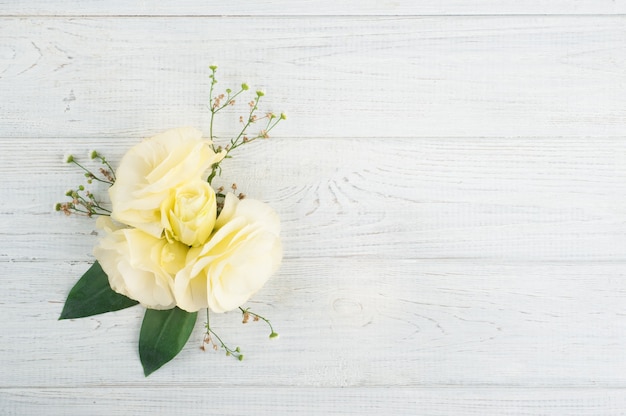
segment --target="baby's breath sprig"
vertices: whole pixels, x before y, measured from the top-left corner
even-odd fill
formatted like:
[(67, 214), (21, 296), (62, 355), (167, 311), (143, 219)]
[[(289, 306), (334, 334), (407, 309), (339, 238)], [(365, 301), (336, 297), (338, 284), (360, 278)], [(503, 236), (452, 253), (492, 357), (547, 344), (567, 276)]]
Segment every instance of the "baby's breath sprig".
[[(270, 112), (259, 118), (255, 113), (258, 109), (259, 99), (265, 95), (262, 91), (257, 91), (255, 99), (249, 102), (250, 110), (247, 120), (240, 116), (240, 122), (244, 125), (238, 136), (230, 141), (230, 143), (226, 148), (227, 152), (226, 159), (230, 152), (240, 146), (251, 142), (260, 138), (269, 139), (269, 132), (282, 120), (286, 120), (286, 115), (282, 112), (279, 117)], [(265, 127), (259, 131), (259, 133), (251, 138), (246, 135), (247, 130), (251, 124), (258, 122), (267, 118), (267, 123)]]
[[(112, 169), (106, 160), (101, 162), (106, 165), (108, 169), (102, 168), (98, 169), (102, 177), (99, 177), (91, 171), (78, 162), (73, 155), (70, 154), (65, 160), (67, 164), (68, 163), (73, 164), (77, 166), (85, 172), (84, 176), (87, 178), (87, 182), (90, 184), (95, 180), (99, 182), (105, 183), (112, 186), (115, 181), (115, 177)], [(90, 152), (90, 157), (93, 159), (100, 156), (96, 151)], [(93, 157), (95, 152), (96, 157)], [(104, 158), (100, 159), (103, 160)]]
[(253, 321), (257, 321), (262, 320), (268, 325), (270, 329), (270, 333), (269, 338), (272, 339), (278, 338), (279, 334), (275, 332), (272, 326), (270, 321), (264, 317), (260, 315), (250, 311), (249, 308), (243, 309), (242, 307), (238, 307), (242, 314), (242, 323), (247, 323), (252, 315)]
[[(85, 189), (83, 185), (79, 185), (76, 189), (68, 190), (65, 195), (69, 197), (72, 201), (63, 203), (57, 203), (55, 206), (55, 210), (64, 212), (67, 216), (73, 213), (77, 215), (83, 215), (88, 217), (97, 216), (110, 216), (111, 211), (101, 206), (92, 193)], [(84, 196), (79, 193), (84, 192)]]
[[(76, 214), (90, 217), (95, 216), (110, 216), (111, 211), (105, 208), (96, 200), (95, 195), (88, 190), (81, 184), (75, 189), (68, 190), (65, 195), (70, 198), (70, 202), (59, 203), (55, 204), (55, 211), (61, 211), (67, 215)], [(115, 176), (112, 168), (105, 158), (95, 151), (90, 152), (90, 159), (99, 159), (106, 168), (100, 168), (99, 171), (102, 177), (99, 177), (77, 161), (73, 155), (66, 156), (65, 162), (76, 165), (85, 172), (85, 176), (87, 179), (87, 183), (91, 184), (94, 180), (111, 185), (115, 182)]]
[(116, 178), (114, 170), (103, 155), (94, 150), (92, 150), (89, 154), (92, 160), (96, 159), (100, 160), (101, 164), (105, 165), (108, 169), (100, 168), (100, 171), (106, 179), (107, 178), (112, 184), (115, 182)]
[[(221, 347), (225, 350), (227, 356), (231, 356), (242, 362), (244, 356), (241, 352), (240, 347), (233, 349), (227, 346), (217, 334), (212, 330), (210, 326), (209, 310), (207, 307), (206, 312), (207, 320), (205, 324), (206, 332), (204, 337), (203, 342), (200, 348), (204, 351), (206, 345), (212, 346), (213, 349), (216, 350)], [(215, 337), (219, 343), (219, 345), (213, 341), (213, 337)]]
[[(246, 117), (241, 116), (240, 121), (243, 126), (238, 135), (230, 140), (229, 144), (224, 147), (212, 145), (215, 152), (227, 151), (223, 159), (231, 158), (230, 152), (244, 144), (252, 142), (260, 138), (268, 139), (270, 131), (281, 121), (286, 120), (286, 116), (283, 112), (278, 116), (271, 112), (266, 113), (264, 116), (260, 117), (256, 115), (261, 97), (265, 95), (263, 91), (257, 90), (254, 99), (249, 102), (249, 111)], [(231, 89), (226, 89), (225, 94), (213, 95), (214, 86), (217, 82), (216, 76), (217, 66), (213, 65), (209, 67), (212, 71), (210, 77), (211, 81), (210, 92), (210, 107), (211, 114), (209, 132), (211, 141), (214, 142), (213, 126), (215, 114), (227, 106), (231, 106), (235, 104), (235, 98), (250, 88), (246, 83), (241, 84), (241, 88), (237, 92), (233, 94)], [(256, 135), (248, 135), (248, 128), (253, 124), (265, 119), (267, 119), (267, 123)], [(210, 185), (213, 179), (221, 173), (220, 161), (212, 165), (212, 170), (207, 180)]]

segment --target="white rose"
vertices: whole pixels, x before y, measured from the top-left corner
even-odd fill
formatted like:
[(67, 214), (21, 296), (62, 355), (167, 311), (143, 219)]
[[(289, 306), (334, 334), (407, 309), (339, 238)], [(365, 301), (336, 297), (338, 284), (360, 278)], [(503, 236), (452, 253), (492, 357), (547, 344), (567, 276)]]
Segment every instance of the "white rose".
[(116, 182), (109, 190), (112, 207), (112, 218), (119, 222), (135, 227), (157, 238), (161, 237), (163, 230), (161, 219), (161, 205), (171, 190), (193, 180), (198, 180), (212, 164), (219, 162), (224, 157), (224, 152), (217, 154), (212, 150), (210, 141), (202, 139), (202, 132), (192, 128), (180, 128), (167, 131), (144, 141), (130, 149), (122, 159), (120, 165), (116, 171)]
[(111, 288), (116, 292), (138, 301), (145, 307), (153, 309), (169, 309), (174, 307), (176, 303), (173, 293), (174, 276), (185, 264), (188, 247), (178, 242), (168, 242), (165, 238), (158, 239), (140, 230), (131, 228), (119, 228), (107, 217), (99, 217), (97, 224), (105, 233), (94, 250), (94, 254), (108, 278)]
[(161, 203), (161, 220), (167, 239), (180, 241), (186, 245), (195, 247), (205, 244), (214, 228), (217, 208), (215, 190), (205, 181), (199, 179), (170, 190), (169, 196)]
[(216, 222), (214, 231), (209, 240), (204, 246), (190, 249), (186, 261), (186, 266), (175, 276), (174, 293), (178, 307), (190, 312), (209, 307), (212, 311), (220, 313), (234, 309), (243, 304), (262, 287), (279, 266), (282, 259), (282, 248), (279, 236), (280, 228), (279, 217), (272, 208), (262, 202), (248, 199), (240, 201), (230, 192), (226, 197), (224, 207)]

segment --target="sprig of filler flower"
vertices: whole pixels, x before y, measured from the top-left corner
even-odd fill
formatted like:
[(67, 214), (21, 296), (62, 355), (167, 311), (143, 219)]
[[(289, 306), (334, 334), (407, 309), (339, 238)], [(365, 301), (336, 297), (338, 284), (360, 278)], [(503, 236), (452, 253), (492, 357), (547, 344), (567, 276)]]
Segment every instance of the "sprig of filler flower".
[[(248, 102), (249, 110), (247, 116), (240, 116), (239, 121), (242, 127), (238, 134), (229, 140), (231, 141), (225, 147), (212, 145), (215, 152), (218, 153), (225, 149), (226, 154), (222, 160), (233, 157), (229, 153), (242, 145), (250, 143), (261, 138), (268, 140), (270, 131), (274, 129), (279, 122), (286, 119), (285, 113), (282, 113), (278, 116), (270, 111), (259, 117), (257, 113), (260, 100), (265, 95), (263, 91), (257, 89), (254, 99)], [(210, 68), (212, 72), (210, 76), (211, 81), (210, 92), (210, 103), (209, 108), (211, 113), (210, 120), (210, 138), (213, 143), (216, 137), (213, 132), (214, 119), (217, 113), (227, 107), (235, 105), (237, 96), (250, 89), (246, 83), (242, 83), (240, 89), (235, 93), (228, 87), (224, 93), (214, 96), (214, 88), (218, 81), (216, 77), (217, 66), (213, 65)], [(221, 175), (221, 161), (212, 165), (212, 170), (207, 180), (210, 185), (215, 177)], [(264, 126), (255, 134), (249, 136), (248, 129), (254, 124), (264, 122), (266, 121)]]
[[(285, 112), (277, 116), (270, 111), (259, 117), (257, 113), (261, 98), (265, 95), (263, 91), (257, 90), (253, 99), (248, 102), (249, 112), (244, 116), (240, 116), (239, 121), (242, 126), (237, 135), (231, 138), (228, 144), (224, 147), (215, 145), (216, 137), (213, 132), (213, 127), (216, 114), (228, 106), (235, 106), (236, 98), (249, 89), (248, 84), (242, 83), (239, 90), (233, 93), (232, 89), (228, 88), (222, 93), (214, 96), (214, 87), (218, 82), (216, 77), (217, 65), (210, 65), (211, 73), (209, 77), (211, 81), (209, 97), (209, 108), (211, 113), (209, 133), (213, 149), (216, 153), (226, 151), (224, 158), (211, 166), (211, 172), (206, 180), (211, 184), (214, 178), (222, 174), (221, 162), (228, 158), (232, 158), (231, 152), (244, 144), (248, 144), (258, 139), (270, 139), (269, 133), (279, 122), (287, 118)], [(209, 309), (207, 308), (205, 325), (206, 331), (203, 342), (200, 348), (205, 351), (205, 344), (209, 345), (216, 350), (221, 347), (226, 351), (226, 355), (231, 356), (241, 361), (244, 356), (238, 346), (232, 350), (214, 331), (210, 325)], [(274, 339), (278, 337), (269, 320), (247, 309), (239, 308), (243, 316), (242, 323), (247, 323), (251, 314), (255, 321), (263, 320), (269, 327), (270, 331), (269, 339)], [(216, 194), (218, 201), (218, 216), (224, 205), (225, 193), (224, 187), (218, 187)], [(265, 125), (253, 136), (248, 133), (251, 126), (260, 122)], [(231, 189), (234, 194), (237, 190), (237, 185), (233, 182)], [(236, 196), (240, 199), (245, 199), (245, 194), (240, 193)], [(214, 341), (213, 337), (218, 341), (219, 345)]]
[[(73, 189), (68, 190), (65, 195), (70, 198), (70, 202), (62, 202), (55, 204), (55, 211), (61, 211), (68, 216), (72, 214), (81, 215), (89, 217), (96, 216), (110, 216), (111, 211), (101, 205), (92, 192), (86, 189), (84, 185), (80, 185)], [(94, 150), (89, 153), (89, 158), (99, 160), (102, 166), (98, 169), (99, 175), (87, 168), (77, 161), (74, 155), (68, 155), (65, 159), (66, 163), (75, 165), (85, 172), (84, 175), (87, 179), (87, 183), (91, 184), (95, 181), (104, 183), (110, 186), (114, 184), (116, 177), (113, 169), (104, 156)]]

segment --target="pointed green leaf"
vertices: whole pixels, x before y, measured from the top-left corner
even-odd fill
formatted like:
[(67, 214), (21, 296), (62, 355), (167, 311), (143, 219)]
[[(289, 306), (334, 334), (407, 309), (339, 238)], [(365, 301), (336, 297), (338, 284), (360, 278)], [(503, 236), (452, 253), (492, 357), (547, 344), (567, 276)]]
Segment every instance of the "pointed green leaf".
[(71, 290), (65, 304), (59, 320), (85, 317), (122, 309), (136, 305), (138, 302), (115, 292), (110, 287), (107, 275), (102, 269), (97, 260), (84, 275), (79, 280)]
[(139, 346), (139, 353), (145, 376), (149, 375), (174, 358), (182, 349), (186, 343), (194, 327), (198, 312), (190, 313), (176, 307), (168, 310), (159, 310), (147, 309), (145, 314), (140, 333)]

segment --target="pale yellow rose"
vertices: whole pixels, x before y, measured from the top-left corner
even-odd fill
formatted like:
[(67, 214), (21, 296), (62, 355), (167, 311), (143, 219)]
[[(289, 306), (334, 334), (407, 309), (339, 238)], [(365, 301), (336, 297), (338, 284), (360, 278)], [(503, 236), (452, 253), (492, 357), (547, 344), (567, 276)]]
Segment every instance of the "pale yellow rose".
[(116, 292), (138, 301), (145, 307), (153, 309), (169, 309), (174, 307), (176, 303), (173, 293), (174, 276), (185, 264), (188, 247), (178, 242), (169, 242), (164, 238), (156, 238), (138, 229), (130, 228), (119, 228), (107, 217), (99, 217), (97, 225), (105, 234), (94, 249), (94, 254), (108, 278), (111, 288)]
[(262, 287), (279, 266), (282, 259), (282, 248), (279, 236), (280, 228), (279, 218), (273, 209), (266, 204), (256, 200), (246, 199), (240, 201), (230, 192), (226, 197), (224, 208), (217, 219), (214, 231), (209, 240), (204, 246), (190, 249), (186, 261), (186, 266), (175, 276), (174, 293), (178, 307), (190, 312), (209, 307), (212, 311), (220, 313), (234, 309), (243, 304)]
[(187, 245), (196, 247), (205, 244), (213, 230), (216, 219), (216, 212), (217, 208), (215, 190), (204, 180), (195, 180), (171, 190), (168, 196), (161, 204), (161, 220), (167, 239), (179, 241)]
[(223, 158), (224, 152), (217, 154), (212, 150), (210, 141), (202, 139), (202, 132), (192, 128), (180, 128), (167, 131), (144, 141), (130, 149), (122, 159), (120, 165), (116, 171), (116, 182), (109, 190), (112, 207), (112, 218), (117, 221), (137, 228), (157, 238), (161, 237), (163, 230), (161, 218), (161, 204), (169, 195), (171, 190), (191, 181), (200, 179), (210, 166)]

